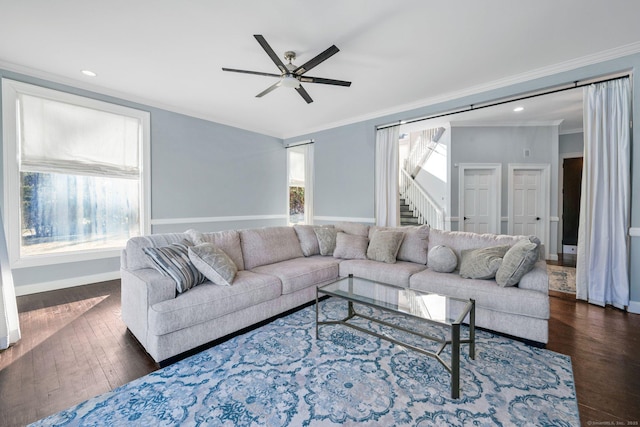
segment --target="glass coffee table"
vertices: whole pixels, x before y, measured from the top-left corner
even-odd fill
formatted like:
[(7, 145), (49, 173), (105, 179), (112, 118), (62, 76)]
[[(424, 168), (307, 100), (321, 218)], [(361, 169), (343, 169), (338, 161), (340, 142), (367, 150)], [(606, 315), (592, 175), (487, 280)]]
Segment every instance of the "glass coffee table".
[[(440, 362), (451, 375), (451, 397), (455, 399), (459, 397), (460, 387), (460, 344), (469, 344), (469, 357), (475, 360), (475, 301), (471, 299), (462, 299), (395, 286), (355, 277), (351, 275), (327, 285), (316, 287), (316, 339), (319, 339), (319, 325), (337, 324), (346, 326), (408, 348), (434, 358)], [(426, 323), (442, 326), (448, 332), (445, 339), (426, 333), (356, 312), (354, 303), (361, 304), (396, 314), (402, 314)], [(348, 321), (356, 317), (365, 319), (440, 344), (434, 352), (417, 346), (365, 328)], [(318, 298), (324, 295), (331, 296), (347, 301), (348, 311), (345, 319), (320, 321)], [(440, 356), (447, 345), (451, 345), (451, 359), (449, 364)], [(468, 322), (468, 338), (461, 339), (461, 323)]]

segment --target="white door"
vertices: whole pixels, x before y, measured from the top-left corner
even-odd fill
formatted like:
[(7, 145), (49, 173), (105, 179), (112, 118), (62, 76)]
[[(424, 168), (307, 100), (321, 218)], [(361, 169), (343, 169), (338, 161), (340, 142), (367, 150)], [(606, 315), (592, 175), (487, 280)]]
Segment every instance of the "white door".
[(513, 170), (512, 206), (513, 212), (512, 234), (517, 235), (532, 235), (537, 236), (542, 239), (544, 235), (544, 204), (542, 184), (542, 170)]
[(465, 169), (463, 183), (463, 202), (461, 219), (462, 225), (461, 230), (478, 233), (496, 233), (495, 227), (497, 213), (495, 199), (496, 201), (495, 170), (491, 169)]

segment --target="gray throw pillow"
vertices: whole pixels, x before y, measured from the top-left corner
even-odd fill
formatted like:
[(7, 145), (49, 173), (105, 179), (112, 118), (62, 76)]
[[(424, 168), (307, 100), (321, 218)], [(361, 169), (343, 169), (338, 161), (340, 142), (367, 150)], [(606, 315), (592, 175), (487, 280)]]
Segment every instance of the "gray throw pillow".
[(348, 234), (364, 236), (368, 236), (369, 229), (369, 225), (353, 222), (340, 221), (342, 222), (336, 222), (335, 226), (338, 231), (344, 232)]
[(148, 256), (155, 268), (164, 275), (170, 277), (175, 281), (177, 294), (185, 292), (191, 288), (204, 282), (206, 278), (190, 260), (188, 252), (189, 247), (193, 246), (189, 241), (184, 240), (180, 243), (174, 243), (168, 246), (155, 248), (156, 247), (149, 247), (143, 248), (144, 253)]
[(512, 246), (505, 254), (501, 265), (496, 274), (496, 281), (498, 285), (503, 287), (514, 286), (519, 283), (521, 278), (533, 268), (539, 257), (538, 243), (532, 242), (531, 239), (523, 239)]
[(326, 228), (333, 228), (335, 227), (332, 225), (317, 226), (313, 225), (294, 225), (293, 227), (297, 235), (300, 242), (301, 248), (305, 257), (316, 255), (320, 254), (320, 250), (317, 237), (314, 231), (315, 229), (323, 227)]
[(460, 276), (464, 278), (475, 279), (490, 279), (494, 278), (502, 262), (503, 257), (510, 247), (507, 245), (503, 246), (497, 246), (461, 251), (460, 272)]
[(436, 245), (429, 250), (428, 255), (428, 260), (427, 264), (428, 268), (436, 272), (447, 273), (453, 272), (457, 266), (457, 259), (456, 255), (452, 249), (443, 245)]
[(222, 250), (210, 243), (203, 243), (189, 248), (189, 257), (192, 262), (202, 274), (214, 284), (224, 286), (231, 286), (232, 283), (237, 273), (237, 266), (229, 256)]
[(332, 256), (336, 246), (336, 239), (338, 230), (335, 228), (321, 228), (313, 229), (317, 237), (319, 246), (320, 254), (326, 256)]
[(366, 253), (367, 258), (377, 261), (388, 263), (395, 263), (398, 252), (405, 235), (403, 231), (386, 231), (378, 230), (373, 233), (372, 238)]
[(347, 259), (367, 259), (367, 249), (369, 240), (366, 236), (352, 235), (342, 232), (338, 232), (336, 236), (336, 245), (332, 255), (336, 258)]

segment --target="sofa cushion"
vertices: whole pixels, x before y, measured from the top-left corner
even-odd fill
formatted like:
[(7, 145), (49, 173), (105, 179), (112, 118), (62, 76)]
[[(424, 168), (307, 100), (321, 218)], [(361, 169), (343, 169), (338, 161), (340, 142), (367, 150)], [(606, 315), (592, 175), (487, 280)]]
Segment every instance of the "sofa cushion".
[(256, 267), (253, 271), (257, 273), (271, 275), (279, 278), (282, 284), (282, 294), (289, 294), (310, 286), (314, 286), (327, 283), (338, 278), (339, 268), (338, 269), (339, 262), (333, 258), (321, 256), (311, 256), (313, 257), (298, 258), (264, 266)]
[(151, 307), (149, 313), (149, 333), (155, 335), (162, 335), (173, 332), (223, 316), (279, 297), (282, 289), (279, 279), (273, 276), (257, 274), (249, 271), (239, 271), (233, 286), (218, 286), (207, 282), (192, 289), (188, 292), (181, 294), (173, 300), (160, 302)]
[(435, 245), (429, 250), (427, 266), (434, 271), (442, 273), (449, 273), (454, 271), (457, 267), (458, 262), (457, 257), (453, 250), (447, 246), (443, 245)]
[(407, 261), (422, 264), (427, 264), (427, 256), (428, 240), (430, 227), (427, 225), (420, 226), (389, 227), (373, 226), (369, 227), (369, 237), (370, 241), (375, 231), (380, 230), (403, 231), (405, 235), (396, 257), (400, 261)]
[(343, 232), (338, 232), (336, 236), (336, 245), (332, 255), (336, 258), (347, 259), (367, 259), (367, 248), (370, 240), (365, 236), (347, 234)]
[(144, 253), (143, 248), (168, 246), (173, 243), (177, 243), (181, 242), (186, 238), (190, 237), (184, 233), (164, 233), (152, 235), (131, 237), (127, 242), (125, 249), (124, 263), (123, 268), (131, 270), (136, 270), (146, 268), (155, 268), (154, 264), (148, 256)]
[(231, 258), (222, 250), (211, 243), (203, 243), (198, 245), (190, 247), (188, 251), (190, 260), (206, 278), (216, 285), (227, 286), (231, 285), (237, 273), (237, 267)]
[(502, 259), (509, 248), (510, 247), (506, 246), (496, 246), (484, 248), (461, 251), (461, 259), (459, 271), (460, 277), (471, 279), (491, 279), (495, 277), (499, 268), (502, 263)]
[(314, 231), (317, 237), (318, 242), (319, 246), (320, 254), (324, 256), (332, 256), (336, 246), (336, 242), (338, 230), (334, 228), (315, 228)]
[(304, 256), (296, 233), (292, 227), (268, 227), (264, 228), (239, 230), (244, 264), (244, 268), (250, 270), (258, 266), (270, 264), (290, 259)]
[(353, 222), (340, 221), (335, 224), (335, 228), (339, 231), (341, 231), (348, 234), (357, 235), (368, 237), (369, 225)]
[(417, 273), (425, 269), (425, 265), (407, 262), (403, 261), (399, 261), (394, 264), (390, 264), (369, 260), (345, 260), (340, 263), (340, 276), (347, 276), (352, 273), (354, 276), (393, 285), (407, 287), (409, 284), (409, 277), (413, 274)]
[(179, 243), (174, 243), (168, 246), (156, 248), (149, 247), (143, 249), (144, 253), (150, 258), (155, 268), (161, 273), (172, 278), (176, 284), (176, 292), (182, 293), (206, 281), (206, 277), (202, 274), (190, 260), (188, 250), (192, 244), (186, 240)]
[(538, 244), (528, 239), (524, 239), (511, 247), (505, 254), (501, 265), (496, 274), (496, 281), (499, 286), (513, 286), (519, 283), (522, 277), (533, 268), (538, 259)]
[(505, 288), (498, 286), (494, 280), (464, 279), (453, 273), (440, 273), (427, 269), (410, 277), (410, 288), (426, 292), (436, 293), (464, 299), (475, 299), (477, 306), (495, 311), (544, 319), (549, 319), (549, 298), (545, 293), (514, 287)]
[(396, 257), (405, 235), (405, 233), (401, 231), (381, 230), (376, 230), (374, 233), (366, 253), (366, 258), (376, 261), (392, 264), (396, 262)]
[(239, 232), (235, 230), (230, 230), (215, 232), (202, 232), (191, 229), (186, 231), (186, 233), (190, 238), (194, 245), (198, 245), (204, 243), (210, 243), (222, 250), (234, 261), (238, 270), (244, 270), (244, 263)]

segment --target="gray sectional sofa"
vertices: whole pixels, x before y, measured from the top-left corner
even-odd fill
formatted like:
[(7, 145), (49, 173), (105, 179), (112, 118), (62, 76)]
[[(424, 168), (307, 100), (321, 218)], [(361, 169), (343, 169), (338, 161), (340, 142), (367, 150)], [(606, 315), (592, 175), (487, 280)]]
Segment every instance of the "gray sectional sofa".
[[(488, 235), (432, 230), (426, 227), (383, 228), (351, 223), (337, 223), (334, 231), (309, 226), (277, 227), (204, 233), (191, 230), (184, 233), (172, 233), (135, 237), (129, 240), (121, 255), (122, 317), (128, 328), (156, 362), (160, 363), (205, 344), (315, 300), (315, 288), (350, 274), (395, 285), (476, 300), (476, 324), (480, 327), (543, 344), (547, 342), (549, 313), (548, 280), (545, 261), (540, 260), (524, 275), (516, 286), (501, 287), (493, 280), (463, 279), (457, 270), (450, 273), (438, 273), (428, 266), (428, 251), (437, 246), (450, 248), (460, 260), (467, 250), (500, 245), (512, 246), (528, 237), (520, 236)], [(201, 245), (209, 243), (223, 251), (237, 270), (230, 286), (221, 286), (208, 280), (181, 293), (176, 293), (176, 280), (160, 271), (147, 252), (152, 248), (163, 248), (182, 243), (186, 245)], [(380, 236), (395, 237), (401, 230), (404, 237), (392, 260), (378, 261), (373, 245), (381, 242)]]

